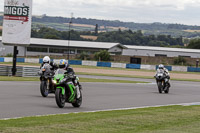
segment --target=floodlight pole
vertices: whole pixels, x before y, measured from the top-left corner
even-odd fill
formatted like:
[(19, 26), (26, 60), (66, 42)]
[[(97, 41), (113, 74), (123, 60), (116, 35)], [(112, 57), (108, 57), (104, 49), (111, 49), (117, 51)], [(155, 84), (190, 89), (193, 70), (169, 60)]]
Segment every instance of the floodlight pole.
[(13, 63), (12, 72), (12, 76), (16, 76), (16, 71), (17, 71), (16, 67), (17, 55), (18, 53), (17, 46), (14, 46), (13, 57)]
[(69, 24), (69, 32), (68, 45), (68, 62), (69, 60), (69, 56), (70, 52), (69, 45), (70, 45), (71, 33), (70, 34), (71, 30), (71, 27), (73, 15), (73, 13), (71, 13), (71, 16)]

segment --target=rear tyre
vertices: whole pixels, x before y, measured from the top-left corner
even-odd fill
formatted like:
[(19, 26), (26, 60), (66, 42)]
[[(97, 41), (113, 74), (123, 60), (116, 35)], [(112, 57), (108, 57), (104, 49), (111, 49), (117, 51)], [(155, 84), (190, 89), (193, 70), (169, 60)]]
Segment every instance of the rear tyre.
[(76, 107), (77, 108), (81, 106), (82, 102), (82, 94), (81, 89), (79, 89), (80, 93), (80, 97), (78, 99), (77, 97), (74, 103), (72, 103), (73, 107)]
[(159, 93), (162, 93), (162, 82), (158, 82), (157, 86), (158, 84), (158, 89)]
[(47, 97), (48, 95), (47, 82), (48, 81), (41, 81), (40, 88), (41, 95), (44, 97)]
[(65, 105), (65, 95), (62, 95), (62, 93), (61, 89), (56, 89), (55, 95), (55, 99), (57, 104), (59, 108), (63, 108)]

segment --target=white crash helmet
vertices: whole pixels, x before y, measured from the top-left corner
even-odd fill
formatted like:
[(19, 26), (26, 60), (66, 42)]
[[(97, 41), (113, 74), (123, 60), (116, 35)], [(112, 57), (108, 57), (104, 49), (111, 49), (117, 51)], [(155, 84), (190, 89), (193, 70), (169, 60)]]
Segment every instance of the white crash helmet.
[(163, 63), (162, 65), (161, 63), (158, 67), (159, 69), (163, 69), (164, 67)]
[(49, 56), (45, 56), (43, 59), (43, 63), (50, 63), (50, 59)]

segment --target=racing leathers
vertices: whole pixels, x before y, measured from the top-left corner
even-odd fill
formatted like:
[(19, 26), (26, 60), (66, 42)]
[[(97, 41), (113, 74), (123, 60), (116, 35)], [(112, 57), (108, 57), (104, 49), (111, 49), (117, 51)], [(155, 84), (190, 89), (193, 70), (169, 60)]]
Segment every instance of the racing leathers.
[(169, 81), (170, 77), (170, 75), (168, 69), (164, 67), (165, 68), (160, 69), (159, 67), (157, 70), (155, 76), (160, 72), (162, 71), (166, 77), (165, 79), (165, 83), (168, 82), (170, 88), (170, 86), (171, 86)]

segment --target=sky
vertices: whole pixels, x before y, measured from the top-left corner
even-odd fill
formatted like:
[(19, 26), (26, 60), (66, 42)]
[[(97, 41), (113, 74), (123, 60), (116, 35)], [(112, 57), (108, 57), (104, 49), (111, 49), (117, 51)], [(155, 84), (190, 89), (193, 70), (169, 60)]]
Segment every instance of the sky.
[[(118, 20), (126, 22), (147, 23), (159, 22), (164, 23), (175, 23), (191, 25), (200, 25), (200, 0), (33, 0), (33, 15), (39, 15), (46, 14), (49, 16), (55, 16), (70, 17), (73, 12), (73, 17), (78, 18), (76, 17), (87, 18), (99, 19), (110, 20)], [(0, 0), (0, 11), (4, 11), (4, 0)]]

